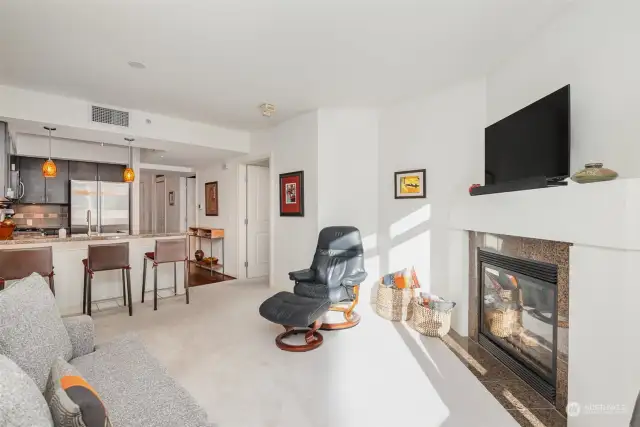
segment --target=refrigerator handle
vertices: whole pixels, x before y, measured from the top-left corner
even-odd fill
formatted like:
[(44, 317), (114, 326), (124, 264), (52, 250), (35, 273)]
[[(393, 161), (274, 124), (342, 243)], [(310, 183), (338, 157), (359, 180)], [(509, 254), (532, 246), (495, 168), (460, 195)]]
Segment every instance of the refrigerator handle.
[(97, 181), (97, 211), (96, 232), (98, 233), (102, 233), (102, 188), (101, 181)]

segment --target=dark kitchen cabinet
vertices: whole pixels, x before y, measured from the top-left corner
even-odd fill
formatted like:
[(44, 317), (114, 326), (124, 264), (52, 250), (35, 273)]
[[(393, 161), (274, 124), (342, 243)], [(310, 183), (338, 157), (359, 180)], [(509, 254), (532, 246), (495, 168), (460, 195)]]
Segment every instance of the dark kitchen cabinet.
[(100, 181), (119, 182), (123, 182), (123, 175), (125, 168), (123, 165), (112, 164), (100, 163), (98, 166), (98, 180)]
[(57, 168), (57, 173), (55, 178), (45, 178), (45, 202), (53, 204), (65, 204), (69, 202), (69, 162), (65, 160), (54, 160)]
[(40, 158), (22, 157), (19, 162), (20, 178), (24, 186), (24, 194), (20, 201), (22, 203), (45, 203), (45, 179), (42, 172), (42, 166), (47, 159)]
[(89, 162), (73, 161), (69, 161), (69, 180), (86, 180), (90, 181), (93, 180), (97, 180), (98, 172), (97, 174), (98, 165), (95, 163)]

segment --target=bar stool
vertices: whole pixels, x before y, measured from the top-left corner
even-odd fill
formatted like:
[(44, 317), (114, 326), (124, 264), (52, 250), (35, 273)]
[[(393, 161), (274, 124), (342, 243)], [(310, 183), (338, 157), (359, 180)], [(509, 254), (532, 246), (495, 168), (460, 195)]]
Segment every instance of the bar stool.
[(186, 303), (189, 304), (189, 291), (187, 269), (187, 265), (188, 259), (186, 245), (186, 238), (182, 239), (156, 240), (155, 245), (155, 252), (145, 252), (143, 268), (142, 295), (142, 301), (144, 304), (144, 299), (146, 283), (147, 260), (152, 261), (154, 270), (154, 310), (157, 310), (157, 265), (164, 263), (174, 263), (174, 295), (177, 295), (177, 262), (184, 262), (184, 274), (186, 298)]
[(52, 292), (55, 296), (54, 277), (52, 255), (52, 249), (50, 245), (47, 247), (43, 247), (24, 249), (12, 249), (0, 250), (0, 290), (4, 288), (5, 281), (21, 279), (28, 276), (34, 272), (38, 273), (44, 277), (48, 277), (49, 285)]
[(130, 271), (129, 258), (129, 242), (100, 245), (89, 245), (88, 250), (88, 257), (82, 260), (84, 267), (83, 315), (85, 313), (91, 316), (91, 306), (92, 280), (95, 272), (101, 271), (116, 270), (120, 269), (122, 272), (123, 296), (125, 306), (129, 306), (129, 316), (132, 316), (132, 305)]

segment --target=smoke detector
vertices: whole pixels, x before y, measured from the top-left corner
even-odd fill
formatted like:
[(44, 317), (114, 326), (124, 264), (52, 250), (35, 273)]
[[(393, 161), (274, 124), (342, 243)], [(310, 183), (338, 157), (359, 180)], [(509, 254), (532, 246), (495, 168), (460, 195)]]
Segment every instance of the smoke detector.
[(275, 105), (267, 103), (262, 103), (259, 108), (262, 110), (262, 115), (266, 117), (269, 117), (276, 112), (276, 108)]

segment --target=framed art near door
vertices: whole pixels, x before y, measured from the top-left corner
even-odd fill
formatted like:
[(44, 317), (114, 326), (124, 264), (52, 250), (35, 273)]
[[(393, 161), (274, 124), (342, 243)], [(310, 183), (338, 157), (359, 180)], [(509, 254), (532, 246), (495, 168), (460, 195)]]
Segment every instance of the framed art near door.
[(217, 181), (205, 183), (205, 216), (218, 216), (218, 182)]
[(395, 199), (418, 198), (426, 198), (426, 169), (419, 169), (417, 170), (412, 170), (395, 172), (394, 176), (395, 194)]
[(302, 171), (280, 174), (280, 216), (304, 216), (304, 172)]

